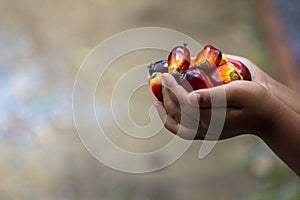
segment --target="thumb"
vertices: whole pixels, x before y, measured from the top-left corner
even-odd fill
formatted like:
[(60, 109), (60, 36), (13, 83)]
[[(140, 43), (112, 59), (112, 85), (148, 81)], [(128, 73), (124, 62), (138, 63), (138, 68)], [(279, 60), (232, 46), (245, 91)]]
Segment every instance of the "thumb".
[(244, 88), (240, 88), (244, 86), (243, 85), (241, 81), (236, 81), (223, 85), (207, 89), (202, 89), (194, 91), (190, 94), (190, 98), (191, 98), (190, 102), (192, 102), (192, 105), (198, 106), (201, 108), (208, 108), (212, 107), (215, 108), (222, 107), (220, 108), (229, 107), (239, 107), (239, 101), (238, 103), (239, 96), (243, 93), (240, 93), (240, 91), (246, 89)]

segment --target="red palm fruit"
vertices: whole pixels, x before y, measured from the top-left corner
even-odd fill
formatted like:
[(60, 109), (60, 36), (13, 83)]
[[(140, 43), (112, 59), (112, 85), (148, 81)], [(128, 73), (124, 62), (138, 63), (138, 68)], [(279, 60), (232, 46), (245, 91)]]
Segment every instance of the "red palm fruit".
[(160, 72), (155, 72), (153, 73), (152, 74), (150, 80), (150, 85), (152, 92), (158, 100), (162, 102), (163, 101), (162, 86), (162, 73)]
[(189, 69), (183, 74), (181, 83), (180, 83), (188, 92), (192, 92), (190, 91), (206, 88), (210, 88), (214, 87), (214, 85), (211, 80), (205, 72), (197, 68), (192, 68), (190, 69)]
[(219, 85), (226, 84), (233, 81), (238, 80), (243, 80), (243, 77), (238, 71), (232, 63), (228, 62), (225, 63), (221, 65), (220, 65), (216, 68), (210, 73), (210, 77), (212, 81), (216, 86)]
[(178, 46), (174, 48), (173, 48), (168, 57), (168, 72), (171, 74), (181, 74), (183, 73), (189, 68), (190, 64), (190, 53), (188, 49), (186, 48), (186, 44), (183, 46)]
[(149, 70), (149, 74), (150, 76), (155, 72), (167, 73), (168, 71), (168, 61), (166, 60), (162, 60), (158, 61), (154, 63), (152, 63), (148, 66), (147, 66)]
[(251, 81), (252, 79), (251, 74), (248, 68), (240, 61), (232, 59), (227, 58), (227, 62), (228, 62), (234, 65), (237, 70), (239, 73), (243, 78), (243, 80), (247, 80)]
[(221, 61), (220, 61), (219, 65), (226, 64), (224, 63), (228, 62), (228, 58), (227, 58), (222, 55)]
[(206, 45), (200, 52), (197, 56), (196, 59), (195, 66), (207, 72), (211, 71), (211, 70), (219, 64), (222, 58), (222, 54), (220, 50), (216, 48), (211, 45)]

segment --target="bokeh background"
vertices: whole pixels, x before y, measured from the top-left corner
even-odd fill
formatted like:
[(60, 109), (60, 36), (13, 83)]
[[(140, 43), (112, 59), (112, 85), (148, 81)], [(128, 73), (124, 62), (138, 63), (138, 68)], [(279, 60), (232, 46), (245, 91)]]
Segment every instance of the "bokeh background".
[[(300, 199), (299, 178), (280, 161), (261, 140), (252, 136), (244, 136), (219, 142), (209, 156), (201, 160), (197, 158), (200, 142), (194, 142), (190, 149), (174, 164), (162, 170), (152, 173), (140, 175), (125, 174), (106, 167), (93, 158), (82, 145), (77, 134), (72, 117), (72, 89), (77, 70), (85, 57), (97, 44), (112, 35), (131, 28), (150, 26), (155, 26), (173, 29), (189, 35), (201, 44), (213, 44), (225, 52), (244, 56), (249, 58), (274, 78), (299, 91), (298, 71), (296, 63), (300, 61), (299, 20), (299, 1), (239, 0), (189, 0), (185, 1), (133, 0), (129, 1), (113, 0), (75, 0), (71, 1), (47, 0), (42, 1), (32, 0), (0, 0), (0, 182), (0, 199), (7, 200), (21, 199), (66, 200), (93, 200), (99, 199), (116, 200), (131, 199), (135, 200), (162, 199), (241, 199), (246, 200), (269, 199)], [(132, 104), (132, 117), (142, 124), (147, 122), (147, 109), (154, 99), (148, 88), (144, 87), (137, 92)], [(123, 59), (124, 70), (167, 54), (149, 51), (148, 57), (144, 54), (134, 54)], [(111, 94), (113, 83), (121, 74), (117, 67), (107, 73), (106, 84), (107, 95)], [(141, 145), (127, 145), (125, 138), (120, 145), (131, 150), (144, 151), (158, 146), (155, 142), (148, 143), (144, 141)], [(120, 134), (112, 122), (107, 122), (111, 135)], [(168, 131), (161, 131), (165, 136), (172, 137)], [(109, 105), (103, 105), (103, 109), (109, 109)], [(119, 136), (112, 139), (117, 143)]]

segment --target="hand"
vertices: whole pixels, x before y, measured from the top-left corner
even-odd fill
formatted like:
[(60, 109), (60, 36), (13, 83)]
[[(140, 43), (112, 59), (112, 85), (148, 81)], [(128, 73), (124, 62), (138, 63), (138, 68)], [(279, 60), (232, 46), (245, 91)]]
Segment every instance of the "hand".
[[(212, 111), (217, 113), (212, 124), (220, 121), (219, 117), (222, 117), (222, 113), (226, 113), (224, 127), (219, 139), (219, 133), (211, 131), (206, 139), (213, 140), (224, 139), (243, 134), (251, 133), (258, 134), (272, 127), (272, 119), (279, 102), (263, 85), (253, 81), (235, 81), (225, 85), (216, 87), (209, 89), (203, 89), (188, 93), (184, 88), (180, 86), (170, 74), (163, 74), (163, 83), (165, 86), (163, 90), (164, 103), (157, 101), (154, 103), (158, 110), (159, 114), (167, 129), (181, 137), (187, 139), (202, 139), (206, 136), (209, 125), (211, 121), (211, 115)], [(224, 96), (227, 100), (227, 105), (223, 105), (225, 101)], [(211, 99), (215, 100), (213, 105)], [(219, 100), (224, 98), (224, 102)]]
[[(242, 134), (250, 133), (257, 134), (261, 132), (272, 124), (272, 113), (276, 110), (275, 106), (278, 102), (273, 92), (274, 87), (271, 86), (271, 78), (250, 61), (245, 58), (232, 55), (224, 55), (226, 57), (242, 61), (249, 69), (252, 75), (252, 81), (235, 81), (226, 85), (217, 87), (210, 89), (204, 89), (193, 92), (189, 94), (180, 86), (176, 82), (173, 77), (167, 74), (164, 75), (166, 87), (163, 91), (164, 99), (164, 104), (158, 101), (155, 103), (161, 117), (165, 122), (165, 127), (175, 134), (187, 139), (194, 139), (195, 133), (197, 133), (195, 139), (204, 139), (210, 124), (212, 111), (216, 114), (213, 120), (218, 121), (225, 120), (223, 131), (219, 139), (223, 139), (228, 138)], [(227, 106), (215, 104), (212, 105), (219, 108), (212, 108), (211, 98), (216, 100), (224, 98), (226, 92)], [(218, 139), (219, 134), (211, 132), (206, 139), (214, 140)], [(226, 113), (226, 118), (224, 119), (224, 113)], [(224, 101), (219, 103), (224, 104)]]

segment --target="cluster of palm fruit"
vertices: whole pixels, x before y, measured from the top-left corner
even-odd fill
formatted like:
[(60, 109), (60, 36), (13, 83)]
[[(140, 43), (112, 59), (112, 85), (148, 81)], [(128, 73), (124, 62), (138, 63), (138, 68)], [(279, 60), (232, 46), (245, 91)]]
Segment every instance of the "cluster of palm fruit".
[(191, 59), (189, 51), (186, 44), (173, 48), (168, 57), (168, 60), (162, 60), (152, 63), (148, 66), (150, 78), (150, 86), (153, 93), (159, 101), (163, 101), (162, 88), (162, 73), (168, 73), (172, 74), (179, 84), (183, 86), (188, 92), (205, 88), (210, 88), (231, 82), (237, 80), (246, 80), (251, 81), (251, 75), (249, 69), (240, 61), (224, 57), (221, 51), (211, 45), (206, 45), (199, 53), (195, 59)]

